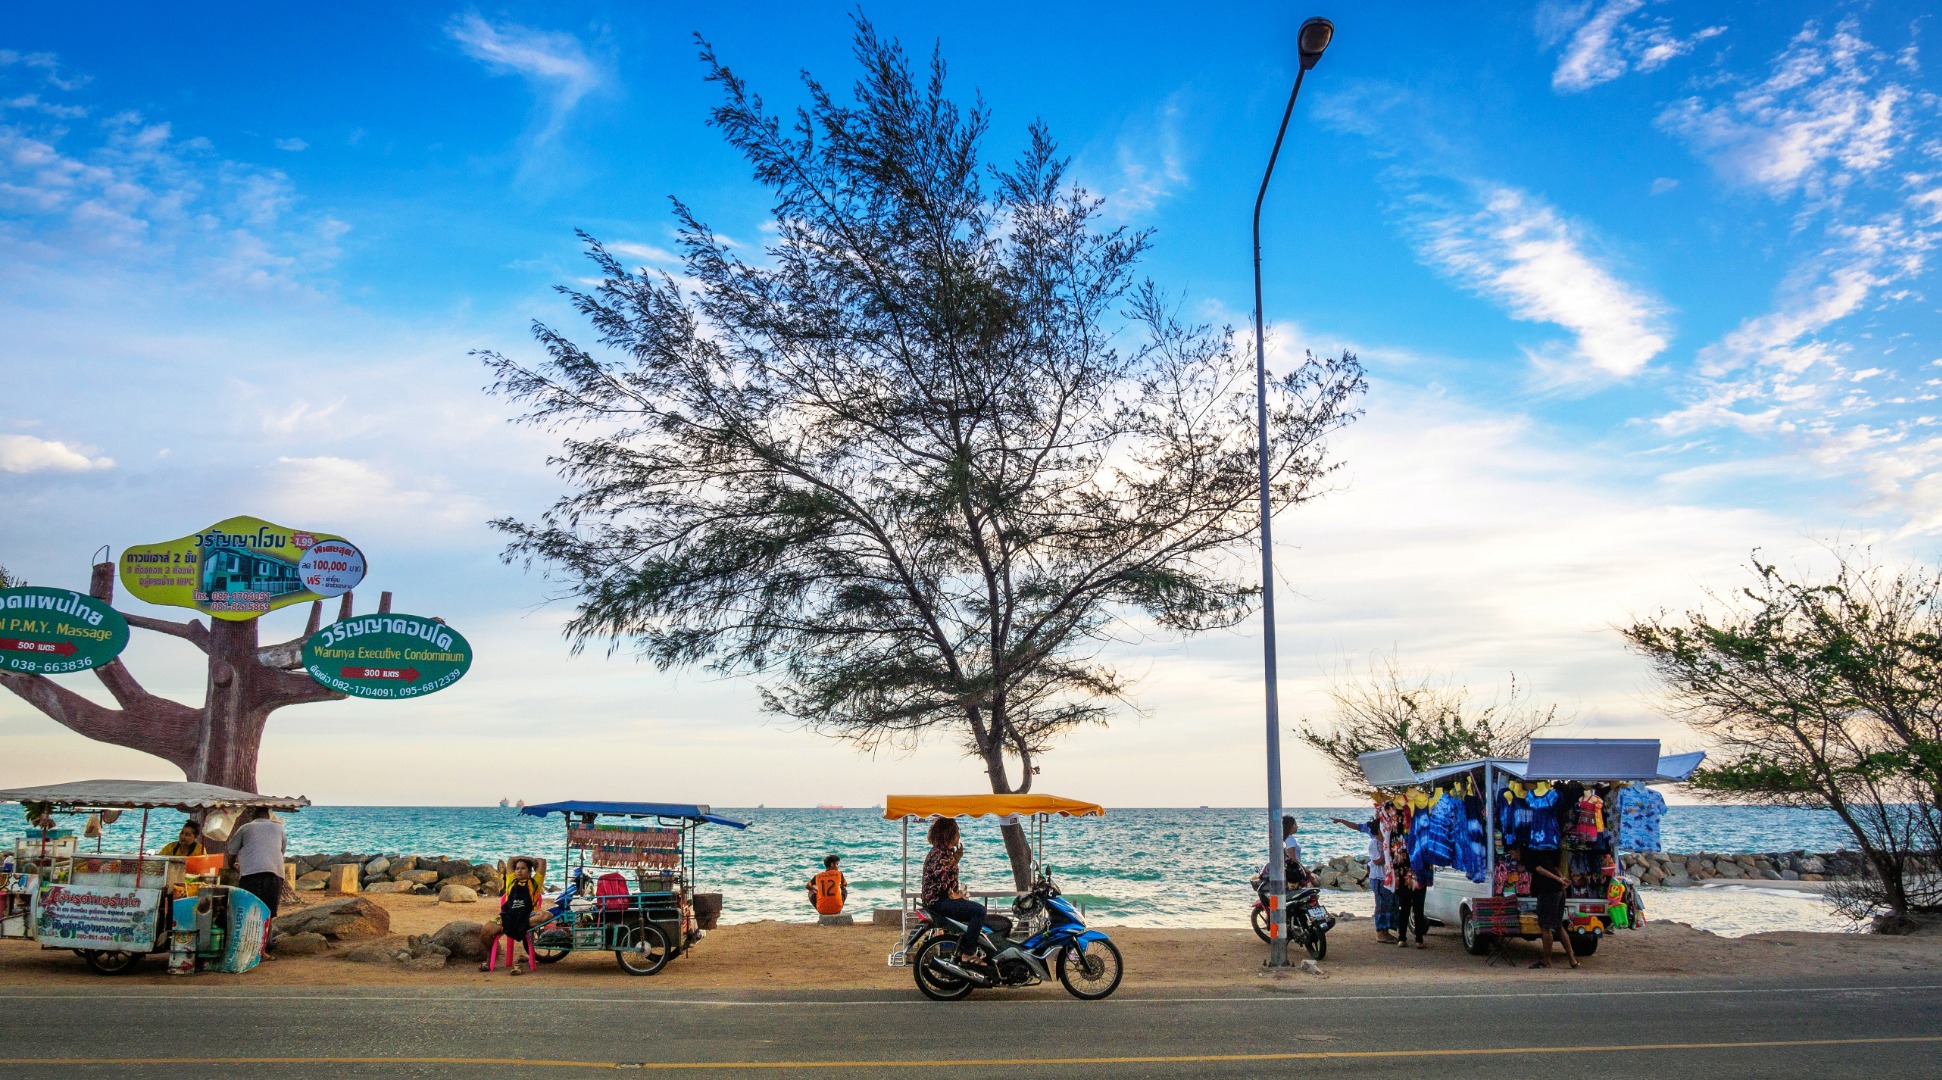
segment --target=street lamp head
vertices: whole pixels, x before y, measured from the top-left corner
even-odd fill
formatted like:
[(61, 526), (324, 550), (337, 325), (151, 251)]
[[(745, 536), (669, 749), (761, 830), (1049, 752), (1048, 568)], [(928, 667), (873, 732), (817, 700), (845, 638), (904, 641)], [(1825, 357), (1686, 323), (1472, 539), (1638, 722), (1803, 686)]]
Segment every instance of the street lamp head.
[(1326, 18), (1315, 17), (1307, 20), (1301, 25), (1298, 34), (1298, 47), (1301, 70), (1305, 72), (1313, 68), (1331, 42), (1334, 30), (1332, 22)]

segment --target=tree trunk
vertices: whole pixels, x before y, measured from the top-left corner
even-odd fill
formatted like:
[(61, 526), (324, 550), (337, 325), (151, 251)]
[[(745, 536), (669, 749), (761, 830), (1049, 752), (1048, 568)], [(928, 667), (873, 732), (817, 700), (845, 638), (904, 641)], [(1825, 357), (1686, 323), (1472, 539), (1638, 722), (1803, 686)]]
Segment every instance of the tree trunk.
[[(1001, 825), (1001, 831), (1017, 891), (1024, 892), (1032, 887), (1032, 850), (1022, 822), (1008, 822)], [(997, 734), (1001, 722), (994, 716), (994, 723), (987, 729), (986, 744), (982, 749), (989, 781), (994, 794), (1011, 794), (1012, 790), (1004, 762), (1002, 745)]]
[[(259, 619), (215, 620), (206, 628), (197, 620), (180, 623), (123, 613), (131, 626), (183, 638), (203, 651), (207, 658), (206, 697), (200, 710), (146, 692), (118, 658), (93, 672), (121, 708), (107, 709), (43, 676), (0, 673), (0, 683), (54, 720), (84, 736), (156, 755), (183, 769), (186, 779), (255, 793), (259, 747), (270, 712), (287, 705), (341, 699), (344, 695), (329, 690), (298, 669), (302, 638), (265, 649), (259, 647)], [(115, 564), (95, 565), (89, 591), (98, 600), (111, 604), (114, 594)], [(314, 605), (306, 635), (318, 628), (322, 606)], [(351, 617), (351, 594), (344, 593), (339, 619)]]

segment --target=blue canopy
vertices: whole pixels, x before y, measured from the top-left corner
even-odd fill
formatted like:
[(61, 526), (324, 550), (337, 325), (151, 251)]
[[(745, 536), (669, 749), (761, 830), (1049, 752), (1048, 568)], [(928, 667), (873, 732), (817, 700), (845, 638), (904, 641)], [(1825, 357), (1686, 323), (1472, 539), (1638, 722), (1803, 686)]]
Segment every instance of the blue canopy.
[(713, 814), (708, 805), (587, 801), (564, 801), (547, 804), (525, 806), (519, 810), (521, 814), (543, 817), (555, 812), (640, 817), (677, 818), (691, 821), (712, 823), (745, 830), (749, 823)]

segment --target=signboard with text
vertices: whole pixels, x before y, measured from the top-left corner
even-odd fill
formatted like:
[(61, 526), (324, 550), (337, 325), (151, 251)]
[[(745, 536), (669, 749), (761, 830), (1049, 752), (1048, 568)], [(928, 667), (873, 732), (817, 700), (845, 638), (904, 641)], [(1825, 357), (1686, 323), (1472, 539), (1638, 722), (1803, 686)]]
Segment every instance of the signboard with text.
[(194, 534), (171, 541), (130, 547), (121, 554), (120, 581), (136, 597), (152, 604), (190, 608), (226, 620), (247, 620), (286, 606), (339, 595), (353, 588), (365, 575), (363, 553), (338, 535), (289, 528), (245, 515), (224, 520)]
[(305, 668), (314, 680), (333, 690), (352, 696), (379, 699), (403, 699), (431, 694), (457, 681), (471, 665), (472, 651), (465, 639), (455, 630), (441, 622), (416, 616), (386, 613), (354, 617), (326, 626), (306, 639), (301, 653)]
[(106, 604), (91, 597), (68, 590), (33, 586), (0, 589), (0, 671), (39, 674), (75, 672), (97, 668), (117, 658), (129, 640), (129, 627), (124, 617)]
[(51, 885), (42, 889), (35, 900), (36, 936), (42, 946), (61, 948), (146, 952), (153, 948), (163, 890), (89, 886)]

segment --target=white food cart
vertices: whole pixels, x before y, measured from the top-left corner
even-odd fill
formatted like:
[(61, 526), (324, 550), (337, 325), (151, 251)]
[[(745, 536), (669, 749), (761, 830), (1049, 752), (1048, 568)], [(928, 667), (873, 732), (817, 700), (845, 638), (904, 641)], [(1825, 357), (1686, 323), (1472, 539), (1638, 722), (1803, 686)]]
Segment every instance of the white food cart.
[[(181, 782), (94, 780), (42, 787), (0, 790), (0, 802), (20, 802), (40, 819), (0, 855), (0, 938), (33, 940), (44, 948), (73, 950), (100, 974), (116, 974), (131, 970), (145, 953), (169, 953), (171, 971), (186, 973), (206, 969), (230, 972), (246, 971), (259, 961), (268, 912), (252, 894), (218, 883), (222, 855), (181, 858), (147, 854), (149, 813), (160, 808), (192, 814), (260, 808), (294, 811), (309, 805), (308, 799), (267, 796), (204, 784)], [(135, 851), (82, 851), (70, 831), (52, 827), (54, 816), (138, 811), (142, 812), (140, 834)]]
[[(1494, 800), (1503, 783), (1659, 784), (1685, 782), (1705, 758), (1703, 750), (1664, 757), (1657, 739), (1532, 739), (1528, 759), (1480, 758), (1416, 770), (1401, 748), (1364, 753), (1358, 758), (1369, 787), (1380, 792), (1432, 787), (1469, 774), (1485, 796), (1485, 880), (1479, 883), (1450, 867), (1439, 867), (1424, 899), (1424, 914), (1432, 924), (1460, 927), (1467, 951), (1486, 956), (1503, 936), (1533, 937), (1530, 921), (1513, 916), (1507, 924), (1494, 910), (1487, 918), (1479, 911), (1496, 899), (1494, 885), (1499, 843)], [(1607, 897), (1567, 897), (1565, 904), (1566, 926), (1584, 925), (1595, 921), (1608, 930), (1612, 924)], [(1573, 954), (1586, 957), (1596, 951), (1601, 932), (1573, 930)], [(1615, 819), (1617, 807), (1607, 808)]]

